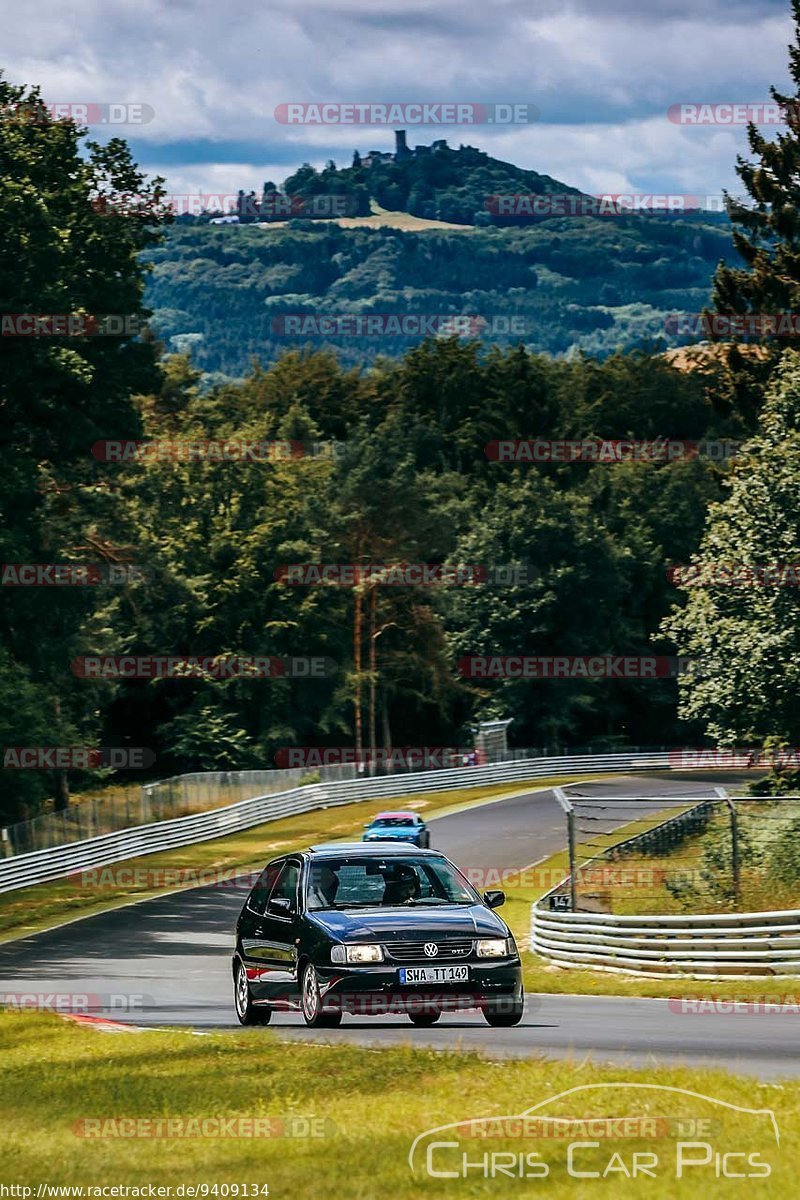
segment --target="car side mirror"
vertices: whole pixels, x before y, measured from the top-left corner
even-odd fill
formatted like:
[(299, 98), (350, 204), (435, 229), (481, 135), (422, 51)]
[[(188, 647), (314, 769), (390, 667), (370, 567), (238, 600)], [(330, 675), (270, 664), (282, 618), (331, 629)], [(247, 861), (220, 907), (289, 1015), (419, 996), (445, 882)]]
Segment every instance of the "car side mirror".
[(505, 902), (506, 898), (505, 893), (501, 890), (492, 890), (484, 892), (483, 897), (484, 901), (489, 908), (492, 909), (502, 906)]
[(270, 900), (268, 906), (269, 910), (278, 914), (285, 915), (289, 915), (292, 911), (292, 903), (289, 898), (281, 897), (277, 897)]

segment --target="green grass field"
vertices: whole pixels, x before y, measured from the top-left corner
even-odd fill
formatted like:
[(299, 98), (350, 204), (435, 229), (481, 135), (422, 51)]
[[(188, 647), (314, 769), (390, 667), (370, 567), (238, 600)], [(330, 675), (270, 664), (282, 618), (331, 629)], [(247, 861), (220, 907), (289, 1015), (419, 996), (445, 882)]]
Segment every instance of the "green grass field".
[[(413, 1045), (376, 1050), (314, 1042), (281, 1044), (270, 1029), (204, 1036), (159, 1032), (104, 1034), (46, 1015), (0, 1014), (1, 1182), (35, 1188), (40, 1184), (96, 1186), (267, 1185), (269, 1197), (321, 1200), (405, 1200), (422, 1195), (457, 1197), (578, 1197), (599, 1196), (700, 1197), (793, 1195), (800, 1142), (800, 1083), (763, 1084), (717, 1071), (674, 1068), (640, 1071), (569, 1062), (521, 1061), (433, 1051)], [(630, 1117), (629, 1125), (563, 1126), (557, 1138), (553, 1123), (463, 1125), (474, 1118), (511, 1117), (583, 1084), (593, 1087), (545, 1105), (542, 1114), (570, 1119)], [(427, 1130), (455, 1122), (462, 1128), (422, 1139), (410, 1168), (411, 1143)], [(653, 1176), (629, 1177), (636, 1151)], [(774, 1110), (780, 1145), (769, 1116), (727, 1108), (719, 1101), (748, 1110)], [(760, 1178), (717, 1178), (721, 1166)], [(704, 1162), (677, 1175), (678, 1156)], [(546, 1177), (518, 1178), (520, 1155), (524, 1172), (548, 1170)], [(598, 1171), (599, 1178), (575, 1178), (575, 1171)], [(456, 1177), (432, 1177), (425, 1162), (436, 1172), (454, 1171)], [(618, 1086), (622, 1084), (656, 1084), (660, 1090)], [(569, 1143), (596, 1142), (574, 1148), (570, 1175)], [(680, 1147), (686, 1142), (700, 1142), (706, 1149)], [(455, 1144), (429, 1150), (434, 1140)], [(758, 1157), (721, 1159), (722, 1153)]]

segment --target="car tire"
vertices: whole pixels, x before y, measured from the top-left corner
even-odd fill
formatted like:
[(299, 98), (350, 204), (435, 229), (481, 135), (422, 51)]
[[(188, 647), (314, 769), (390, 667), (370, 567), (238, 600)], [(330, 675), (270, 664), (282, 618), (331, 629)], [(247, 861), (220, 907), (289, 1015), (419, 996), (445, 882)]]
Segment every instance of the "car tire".
[(253, 1004), (245, 969), (241, 961), (237, 960), (234, 969), (234, 1003), (237, 1017), (240, 1023), (245, 1026), (265, 1025), (269, 1023), (272, 1015), (272, 1010), (267, 1006)]
[(420, 1011), (409, 1011), (407, 1015), (414, 1026), (425, 1027), (431, 1026), (437, 1022), (441, 1016), (441, 1011), (433, 1010), (424, 1010)]
[(307, 963), (303, 970), (301, 978), (301, 1010), (306, 1026), (313, 1028), (334, 1028), (340, 1025), (343, 1014), (339, 1011), (327, 1011), (323, 1008), (321, 999), (316, 971), (312, 963)]
[(521, 1022), (524, 1012), (524, 998), (515, 998), (512, 1006), (502, 1002), (490, 1004), (484, 1007), (483, 1014), (486, 1021), (490, 1026), (502, 1028), (514, 1026)]

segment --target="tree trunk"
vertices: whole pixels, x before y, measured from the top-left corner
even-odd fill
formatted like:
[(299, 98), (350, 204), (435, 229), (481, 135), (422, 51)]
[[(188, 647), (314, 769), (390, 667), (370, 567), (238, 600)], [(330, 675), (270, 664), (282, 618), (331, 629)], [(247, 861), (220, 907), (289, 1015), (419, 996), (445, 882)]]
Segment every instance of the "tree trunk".
[(370, 593), (369, 626), (369, 695), (368, 742), (371, 759), (370, 774), (373, 774), (375, 769), (373, 756), (376, 745), (376, 690), (377, 634), (376, 623), (377, 599), (377, 587), (373, 586)]
[(59, 769), (54, 772), (54, 811), (63, 811), (69, 807), (70, 799), (69, 783), (66, 770)]
[[(56, 769), (54, 773), (54, 811), (63, 811), (69, 807), (70, 797), (68, 777), (65, 769)], [(54, 727), (57, 732), (56, 741), (60, 741), (61, 719), (61, 701), (57, 695), (53, 700), (54, 718), (55, 716)]]
[(387, 762), (391, 762), (392, 739), (389, 716), (387, 697), (385, 688), (381, 688), (381, 705), (382, 727), (382, 740), (387, 756)]
[(353, 649), (354, 659), (354, 716), (356, 761), (360, 766), (362, 755), (362, 744), (363, 740), (362, 727), (361, 682), (362, 646), (362, 594), (358, 585), (355, 590), (354, 603)]

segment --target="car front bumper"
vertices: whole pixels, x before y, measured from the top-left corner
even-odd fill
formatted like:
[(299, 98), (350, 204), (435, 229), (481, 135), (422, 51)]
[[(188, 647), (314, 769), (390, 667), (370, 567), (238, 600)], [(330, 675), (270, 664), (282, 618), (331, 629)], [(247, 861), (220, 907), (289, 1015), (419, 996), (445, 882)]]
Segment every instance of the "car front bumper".
[(346, 966), (316, 966), (323, 1006), (327, 1009), (365, 1015), (428, 1008), (451, 1010), (482, 1008), (489, 1004), (496, 1007), (503, 1002), (512, 1003), (522, 997), (522, 968), (519, 960), (507, 959), (497, 962), (472, 960), (464, 964), (469, 967), (469, 980), (452, 982), (408, 984), (400, 983), (399, 967), (406, 964), (386, 964), (357, 968)]

